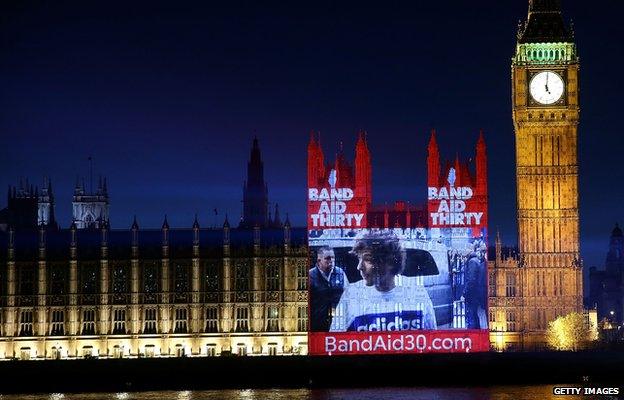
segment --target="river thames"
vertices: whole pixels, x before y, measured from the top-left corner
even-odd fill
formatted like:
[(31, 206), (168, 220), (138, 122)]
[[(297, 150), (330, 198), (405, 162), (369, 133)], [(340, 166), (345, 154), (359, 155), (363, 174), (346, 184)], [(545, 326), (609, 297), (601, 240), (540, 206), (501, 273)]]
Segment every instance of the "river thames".
[(582, 397), (588, 399), (616, 399), (618, 396), (587, 396), (553, 395), (553, 385), (540, 385), (538, 386), (504, 386), (480, 388), (387, 388), (365, 389), (262, 389), (194, 391), (160, 391), (105, 393), (79, 393), (65, 394), (61, 393), (20, 395), (0, 395), (0, 399), (5, 400), (168, 400), (265, 400), (374, 400), (383, 399), (406, 400), (500, 400), (573, 399)]

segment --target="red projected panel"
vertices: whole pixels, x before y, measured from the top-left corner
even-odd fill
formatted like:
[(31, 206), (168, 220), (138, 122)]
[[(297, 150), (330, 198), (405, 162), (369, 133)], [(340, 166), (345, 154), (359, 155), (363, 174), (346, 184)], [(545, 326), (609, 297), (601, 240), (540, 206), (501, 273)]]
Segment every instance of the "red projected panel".
[(472, 173), (470, 165), (457, 162), (441, 170), (436, 157), (437, 143), (430, 147), (427, 207), (410, 206), (398, 201), (394, 207), (375, 207), (371, 201), (370, 157), (364, 135), (359, 135), (354, 169), (340, 155), (332, 165), (325, 166), (321, 147), (313, 138), (308, 148), (308, 237), (312, 260), (309, 276), (309, 353), (315, 355), (371, 354), (486, 351), (490, 348), (487, 322), (487, 188), (485, 178), (485, 148), (481, 137), (477, 147), (476, 172)]

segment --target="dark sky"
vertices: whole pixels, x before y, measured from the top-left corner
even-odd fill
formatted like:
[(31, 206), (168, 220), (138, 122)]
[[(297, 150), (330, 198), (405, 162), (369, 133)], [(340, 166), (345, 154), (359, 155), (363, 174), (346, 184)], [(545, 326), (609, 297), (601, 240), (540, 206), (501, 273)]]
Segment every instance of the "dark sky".
[[(203, 2), (162, 5), (156, 2), (55, 2), (3, 1), (0, 7), (1, 54), (0, 67), (0, 187), (18, 183), (22, 176), (40, 184), (46, 174), (53, 179), (57, 215), (63, 226), (70, 225), (72, 189), (77, 175), (89, 177), (88, 156), (94, 157), (94, 171), (109, 177), (112, 228), (127, 228), (136, 213), (142, 227), (159, 227), (166, 212), (171, 226), (188, 227), (198, 212), (202, 226), (221, 224), (226, 211), (235, 222), (240, 215), (243, 181), (252, 138), (257, 133), (263, 154), (271, 202), (278, 202), (296, 226), (305, 224), (306, 145), (311, 128), (321, 132), (326, 157), (331, 157), (341, 139), (351, 158), (357, 130), (367, 129), (373, 162), (374, 199), (377, 204), (398, 199), (425, 201), (426, 146), (431, 128), (436, 128), (442, 152), (446, 157), (471, 156), (480, 129), (484, 129), (489, 153), (491, 231), (499, 228), (506, 244), (516, 243), (514, 149), (510, 93), (510, 66), (518, 20), (526, 18), (527, 0), (454, 1), (440, 1), (307, 3), (303, 6), (278, 6), (263, 2), (228, 2), (228, 6)], [(586, 265), (602, 265), (610, 232), (616, 220), (624, 223), (624, 174), (622, 166), (621, 111), (623, 47), (622, 1), (591, 2), (563, 0), (565, 19), (573, 18), (581, 60), (580, 191), (582, 252)], [(7, 204), (4, 195), (0, 197), (0, 209)]]

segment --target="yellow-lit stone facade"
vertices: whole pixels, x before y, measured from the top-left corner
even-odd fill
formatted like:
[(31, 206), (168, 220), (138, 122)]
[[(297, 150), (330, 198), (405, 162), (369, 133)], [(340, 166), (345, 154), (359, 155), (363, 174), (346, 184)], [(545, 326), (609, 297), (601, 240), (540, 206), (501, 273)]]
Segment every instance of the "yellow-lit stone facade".
[[(518, 227), (518, 254), (504, 255), (497, 240), (497, 256), (490, 273), (490, 321), (492, 329), (491, 340), (493, 346), (498, 349), (539, 348), (545, 344), (544, 331), (555, 317), (574, 311), (582, 313), (582, 269), (579, 252), (578, 165), (579, 79), (579, 61), (572, 35), (562, 24), (560, 10), (548, 8), (558, 3), (530, 2), (529, 21), (520, 29), (516, 51), (511, 64), (512, 88), (512, 107), (515, 137)], [(557, 85), (563, 86), (562, 92), (557, 93)]]
[[(209, 230), (190, 229), (170, 231), (168, 227), (149, 232), (134, 227), (129, 231), (110, 231), (106, 228), (91, 232), (70, 230), (33, 232), (36, 253), (26, 254), (20, 246), (31, 233), (7, 232), (8, 250), (3, 254), (0, 335), (0, 359), (48, 359), (224, 356), (229, 355), (286, 355), (307, 354), (307, 292), (308, 260), (303, 229), (297, 243), (291, 242), (291, 228), (287, 225), (282, 229), (241, 231), (228, 228)], [(151, 247), (145, 245), (145, 237), (153, 238)]]

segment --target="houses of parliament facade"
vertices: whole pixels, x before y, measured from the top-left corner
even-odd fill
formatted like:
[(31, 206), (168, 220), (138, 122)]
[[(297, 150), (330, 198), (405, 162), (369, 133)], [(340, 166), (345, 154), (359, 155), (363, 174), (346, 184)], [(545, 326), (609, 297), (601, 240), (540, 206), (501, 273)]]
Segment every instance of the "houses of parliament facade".
[(41, 191), (23, 182), (19, 187), (9, 189), (8, 207), (0, 212), (0, 311), (0, 359), (41, 359), (105, 357), (139, 357), (307, 354), (308, 291), (307, 286), (309, 264), (305, 228), (292, 228), (288, 218), (282, 223), (277, 207), (273, 217), (268, 212), (268, 196), (258, 142), (254, 140), (244, 191), (244, 213), (238, 227), (231, 227), (226, 217), (221, 229), (202, 229), (196, 219), (188, 229), (170, 229), (166, 216), (161, 229), (152, 230), (140, 229), (136, 217), (129, 229), (111, 230), (108, 223), (108, 192), (105, 180), (101, 180), (95, 191), (86, 191), (83, 183), (77, 183), (73, 199), (73, 221), (69, 229), (59, 229), (54, 216), (54, 199), (50, 182), (46, 181)]
[[(310, 264), (305, 227), (293, 228), (287, 217), (283, 223), (276, 207), (272, 217), (268, 211), (268, 195), (258, 141), (254, 140), (243, 195), (243, 215), (238, 227), (231, 227), (226, 217), (221, 229), (201, 228), (197, 219), (186, 229), (170, 228), (165, 217), (161, 229), (141, 230), (136, 217), (129, 229), (111, 230), (108, 221), (108, 189), (106, 180), (101, 180), (94, 191), (77, 181), (73, 199), (73, 221), (68, 229), (60, 229), (54, 214), (54, 198), (51, 183), (46, 181), (40, 191), (27, 183), (9, 189), (7, 208), (0, 211), (0, 359), (23, 359), (109, 357), (146, 357), (236, 355), (283, 355), (307, 353), (308, 308), (308, 271)], [(547, 324), (560, 315), (582, 310), (582, 268), (579, 250), (577, 127), (579, 117), (578, 56), (571, 28), (564, 25), (558, 0), (530, 0), (528, 19), (519, 28), (516, 52), (511, 62), (512, 105), (516, 142), (516, 166), (519, 246), (516, 252), (506, 252), (498, 238), (488, 268), (488, 285), (490, 341), (494, 349), (527, 349), (544, 346)]]

